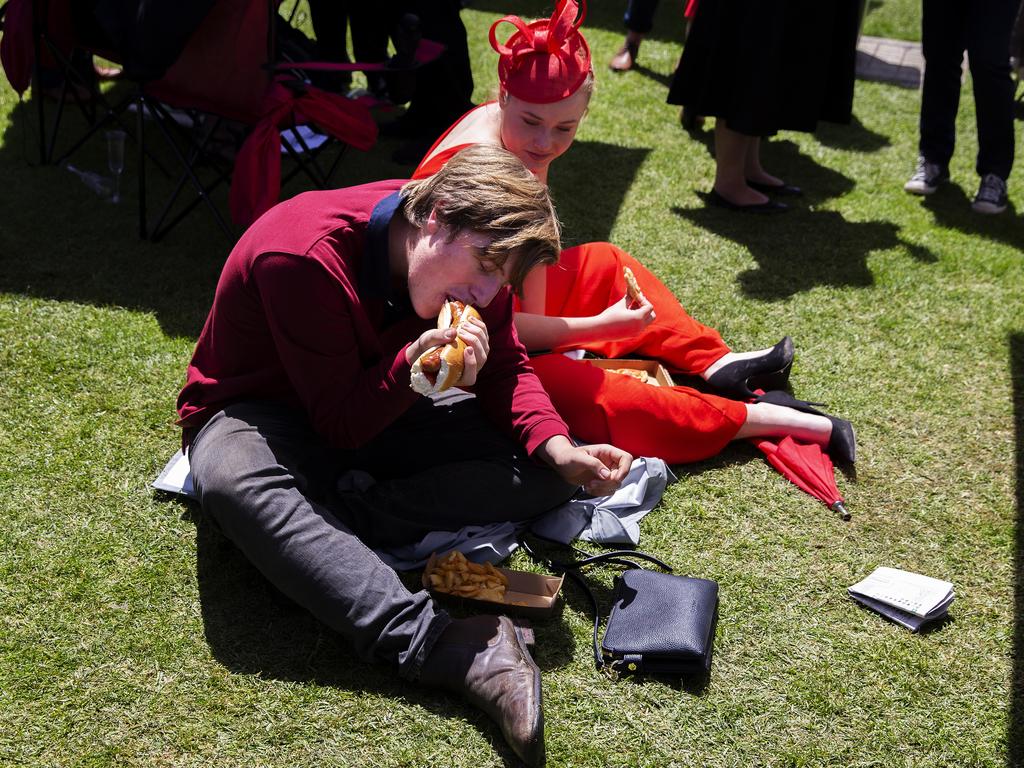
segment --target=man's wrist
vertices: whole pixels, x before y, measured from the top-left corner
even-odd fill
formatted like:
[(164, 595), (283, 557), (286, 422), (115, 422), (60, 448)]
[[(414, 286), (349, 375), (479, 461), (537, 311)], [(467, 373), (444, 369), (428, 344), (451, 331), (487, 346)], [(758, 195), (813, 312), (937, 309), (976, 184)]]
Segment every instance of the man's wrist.
[(559, 463), (559, 456), (567, 450), (573, 447), (572, 443), (565, 435), (555, 435), (543, 442), (537, 449), (537, 453), (544, 462), (553, 467), (557, 467)]

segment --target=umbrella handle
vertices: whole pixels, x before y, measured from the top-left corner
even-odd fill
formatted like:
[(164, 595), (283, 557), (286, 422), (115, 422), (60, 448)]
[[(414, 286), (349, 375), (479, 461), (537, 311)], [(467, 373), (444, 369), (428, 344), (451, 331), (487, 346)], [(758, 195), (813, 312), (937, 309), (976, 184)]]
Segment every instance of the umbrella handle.
[(841, 515), (841, 520), (848, 521), (851, 519), (851, 513), (846, 509), (842, 500), (833, 503), (829, 508)]

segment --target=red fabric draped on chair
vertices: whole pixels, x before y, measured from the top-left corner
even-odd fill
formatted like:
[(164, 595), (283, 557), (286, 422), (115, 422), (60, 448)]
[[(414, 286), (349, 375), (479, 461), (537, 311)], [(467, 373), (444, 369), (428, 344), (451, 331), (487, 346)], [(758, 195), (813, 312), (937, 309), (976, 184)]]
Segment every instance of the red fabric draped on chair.
[(162, 79), (145, 85), (144, 93), (174, 107), (198, 110), (252, 126), (252, 132), (236, 158), (230, 196), (232, 217), (237, 225), (247, 226), (276, 202), (280, 194), (281, 148), (279, 129), (294, 124), (312, 123), (336, 140), (366, 151), (376, 142), (377, 128), (366, 105), (306, 85), (294, 90), (273, 81), (267, 45), (272, 9), (267, 0), (219, 0), (192, 36), (180, 57)]

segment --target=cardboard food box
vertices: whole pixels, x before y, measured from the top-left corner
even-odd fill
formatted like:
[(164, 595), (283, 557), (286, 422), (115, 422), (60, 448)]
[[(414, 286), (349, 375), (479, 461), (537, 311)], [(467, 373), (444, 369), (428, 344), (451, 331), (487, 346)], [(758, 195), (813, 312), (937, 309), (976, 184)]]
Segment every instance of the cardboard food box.
[(650, 360), (626, 359), (590, 359), (584, 361), (601, 368), (614, 370), (621, 369), (647, 372), (646, 382), (654, 385), (672, 387), (674, 383), (666, 368), (656, 361)]
[(433, 571), (439, 558), (436, 553), (431, 555), (423, 571), (422, 585), (435, 596), (450, 601), (457, 601), (480, 610), (534, 619), (545, 618), (555, 613), (560, 601), (559, 593), (565, 576), (556, 576), (499, 568), (495, 568), (509, 580), (502, 602), (457, 595), (440, 590), (431, 586), (429, 576)]

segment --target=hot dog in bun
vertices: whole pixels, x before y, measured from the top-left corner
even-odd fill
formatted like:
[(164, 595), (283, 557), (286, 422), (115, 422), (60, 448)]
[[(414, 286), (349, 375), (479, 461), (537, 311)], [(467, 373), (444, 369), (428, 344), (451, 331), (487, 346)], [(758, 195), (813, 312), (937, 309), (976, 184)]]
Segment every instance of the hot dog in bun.
[[(457, 336), (451, 343), (431, 348), (422, 354), (412, 365), (410, 386), (415, 392), (425, 395), (443, 391), (458, 384), (462, 376), (464, 364), (463, 359), (466, 343)], [(449, 299), (443, 305), (438, 317), (438, 328), (443, 329), (451, 327), (458, 328), (460, 324), (470, 317), (480, 320), (480, 316), (476, 309), (456, 300)]]

